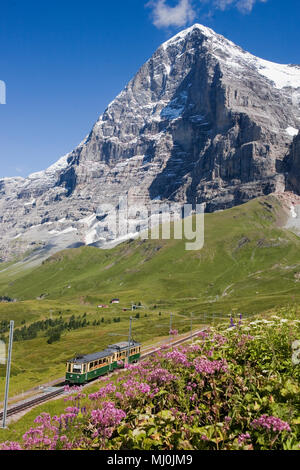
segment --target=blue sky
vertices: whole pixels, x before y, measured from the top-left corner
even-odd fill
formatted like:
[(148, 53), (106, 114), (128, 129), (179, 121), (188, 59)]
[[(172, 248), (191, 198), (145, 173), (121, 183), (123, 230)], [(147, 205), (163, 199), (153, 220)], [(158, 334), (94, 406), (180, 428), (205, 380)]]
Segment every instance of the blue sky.
[(197, 22), (210, 27), (252, 53), (266, 59), (283, 63), (300, 63), (300, 30), (299, 26), (300, 4), (298, 0), (140, 0), (112, 1), (97, 0), (55, 0), (49, 1), (17, 0), (1, 0), (0, 13), (0, 79), (6, 83), (6, 105), (0, 104), (0, 176), (26, 176), (30, 173), (46, 168), (61, 156), (70, 151), (85, 137), (98, 117), (161, 43), (185, 27)]

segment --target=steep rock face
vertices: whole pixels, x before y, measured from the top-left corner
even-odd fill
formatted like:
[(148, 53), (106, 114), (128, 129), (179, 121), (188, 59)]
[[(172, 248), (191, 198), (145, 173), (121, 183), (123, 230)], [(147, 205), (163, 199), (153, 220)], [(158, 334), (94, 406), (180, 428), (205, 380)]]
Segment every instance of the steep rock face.
[(299, 195), (300, 195), (300, 134), (295, 137), (291, 147), (291, 151), (286, 160), (287, 162), (287, 171), (288, 175), (287, 180), (287, 188)]
[(0, 258), (5, 259), (35, 247), (46, 253), (75, 244), (101, 242), (115, 239), (117, 235), (109, 224), (109, 212), (105, 204), (117, 206), (120, 196), (127, 196), (132, 207), (153, 201), (175, 201), (179, 203), (205, 203), (208, 211), (227, 208), (261, 195), (285, 190), (284, 160), (299, 129), (300, 67), (275, 64), (255, 57), (204, 26), (194, 25), (163, 44), (142, 67), (137, 74), (100, 117), (88, 137), (73, 151), (47, 170), (31, 175), (27, 179), (13, 178), (0, 180)]

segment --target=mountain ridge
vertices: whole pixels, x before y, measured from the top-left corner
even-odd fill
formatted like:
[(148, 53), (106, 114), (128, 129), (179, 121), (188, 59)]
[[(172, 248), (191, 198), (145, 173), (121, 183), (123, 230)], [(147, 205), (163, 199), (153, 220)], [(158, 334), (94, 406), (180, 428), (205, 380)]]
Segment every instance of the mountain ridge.
[[(156, 204), (160, 201), (197, 204), (205, 203), (209, 212), (234, 206), (258, 196), (285, 191), (287, 184), (286, 168), (294, 168), (286, 163), (299, 130), (300, 67), (273, 63), (257, 58), (209, 28), (196, 24), (163, 43), (98, 119), (89, 135), (71, 152), (44, 171), (35, 173), (24, 179), (14, 178), (0, 179), (0, 258), (5, 261), (10, 259), (13, 253), (22, 253), (32, 248), (48, 254), (79, 243), (85, 244), (96, 243), (103, 246), (118, 237), (107, 223), (110, 215), (102, 208), (108, 203), (116, 207), (120, 197), (127, 197), (133, 210), (141, 204)], [(104, 217), (103, 222), (97, 219), (99, 213)]]

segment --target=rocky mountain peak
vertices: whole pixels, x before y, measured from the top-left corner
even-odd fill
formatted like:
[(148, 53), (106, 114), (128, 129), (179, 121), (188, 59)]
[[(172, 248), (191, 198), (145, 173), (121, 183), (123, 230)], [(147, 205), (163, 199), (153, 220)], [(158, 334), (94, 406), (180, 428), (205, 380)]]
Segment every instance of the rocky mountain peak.
[(31, 250), (39, 258), (65, 247), (94, 243), (102, 244), (115, 239), (116, 235), (107, 224), (109, 213), (105, 216), (105, 204), (118, 205), (119, 197), (128, 196), (133, 207), (155, 201), (174, 201), (178, 203), (205, 203), (208, 211), (224, 209), (261, 195), (286, 190), (287, 159), (300, 126), (300, 67), (273, 63), (256, 57), (207, 27), (196, 24), (163, 43), (98, 119), (90, 133), (79, 146), (48, 169), (25, 178), (0, 179), (0, 258), (5, 260), (16, 254)]

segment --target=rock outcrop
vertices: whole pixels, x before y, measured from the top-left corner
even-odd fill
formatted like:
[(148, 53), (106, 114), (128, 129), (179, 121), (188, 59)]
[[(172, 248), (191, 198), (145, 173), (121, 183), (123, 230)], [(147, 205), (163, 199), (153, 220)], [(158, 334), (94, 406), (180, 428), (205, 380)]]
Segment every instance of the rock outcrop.
[(287, 188), (299, 195), (300, 195), (300, 133), (294, 139), (292, 144), (290, 153), (286, 159), (287, 167)]

